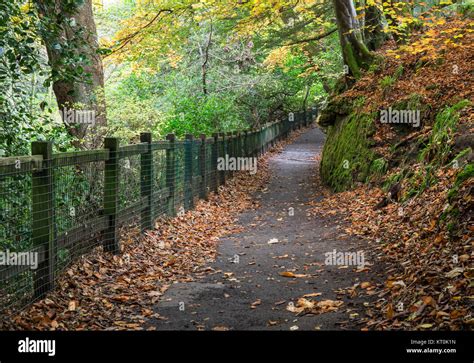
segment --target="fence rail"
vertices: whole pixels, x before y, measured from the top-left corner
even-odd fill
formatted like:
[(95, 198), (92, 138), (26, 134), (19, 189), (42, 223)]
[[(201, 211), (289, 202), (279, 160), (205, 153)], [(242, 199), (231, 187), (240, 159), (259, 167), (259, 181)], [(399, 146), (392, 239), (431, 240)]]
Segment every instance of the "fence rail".
[(51, 142), (32, 142), (32, 156), (0, 158), (0, 310), (16, 306), (21, 307), (43, 296), (54, 287), (57, 277), (75, 259), (102, 245), (105, 251), (116, 254), (120, 253), (120, 229), (132, 225), (138, 226), (144, 231), (153, 228), (156, 219), (162, 215), (174, 216), (181, 211), (193, 209), (197, 199), (206, 199), (210, 192), (216, 192), (234, 173), (228, 170), (218, 170), (218, 157), (258, 157), (278, 140), (286, 138), (291, 131), (311, 123), (316, 115), (315, 109), (294, 114), (294, 121), (286, 120), (267, 124), (263, 127), (242, 132), (216, 133), (211, 138), (201, 135), (198, 139), (188, 134), (184, 140), (177, 140), (173, 134), (168, 135), (166, 141), (153, 141), (150, 133), (142, 133), (139, 144), (120, 146), (118, 138), (105, 138), (104, 149), (53, 154)]

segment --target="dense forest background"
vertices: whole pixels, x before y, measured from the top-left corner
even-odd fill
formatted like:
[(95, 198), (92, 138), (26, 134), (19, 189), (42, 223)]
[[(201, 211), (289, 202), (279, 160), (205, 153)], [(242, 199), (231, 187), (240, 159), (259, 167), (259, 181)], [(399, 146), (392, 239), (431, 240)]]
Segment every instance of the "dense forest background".
[[(470, 5), (448, 1), (312, 1), (308, 0), (294, 1), (250, 0), (246, 1), (179, 0), (147, 1), (36, 0), (32, 1), (14, 0), (0, 3), (0, 108), (1, 128), (0, 153), (5, 156), (28, 153), (30, 140), (53, 139), (57, 150), (100, 147), (104, 135), (117, 135), (129, 141), (135, 140), (140, 131), (153, 131), (155, 138), (163, 138), (167, 133), (174, 132), (178, 135), (220, 132), (258, 126), (268, 121), (283, 117), (287, 112), (322, 104), (339, 80), (343, 83), (360, 76), (360, 69), (369, 68), (375, 56), (371, 53), (385, 40), (391, 39), (402, 45), (409, 33), (419, 28), (429, 26), (452, 11), (468, 11)], [(96, 115), (94, 125), (70, 124), (57, 112), (64, 109), (93, 109)]]
[[(101, 135), (116, 135), (128, 140), (135, 140), (140, 131), (153, 131), (156, 139), (174, 131), (177, 135), (219, 132), (257, 126), (279, 117), (291, 110), (299, 110), (322, 100), (343, 70), (337, 34), (333, 34), (317, 44), (304, 38), (332, 28), (330, 4), (315, 4), (303, 2), (293, 9), (285, 3), (260, 2), (154, 1), (60, 1), (13, 1), (0, 5), (1, 29), (0, 41), (2, 94), (0, 101), (2, 136), (0, 148), (5, 156), (27, 153), (30, 140), (52, 138), (58, 150), (64, 151), (74, 147), (100, 146)], [(96, 109), (96, 122), (95, 126), (69, 125), (63, 121), (58, 110), (63, 109)]]

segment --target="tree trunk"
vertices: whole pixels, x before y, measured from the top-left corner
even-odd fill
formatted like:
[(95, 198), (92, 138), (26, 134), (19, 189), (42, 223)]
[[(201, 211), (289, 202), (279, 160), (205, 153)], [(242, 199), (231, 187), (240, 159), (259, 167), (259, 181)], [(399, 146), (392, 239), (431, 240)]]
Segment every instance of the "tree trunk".
[(374, 57), (363, 42), (362, 35), (357, 17), (356, 11), (354, 6), (352, 0), (333, 0), (334, 7), (335, 11), (344, 63), (348, 66), (349, 73), (357, 79), (360, 75), (360, 69), (366, 69)]
[(365, 42), (370, 50), (375, 50), (379, 48), (386, 38), (383, 29), (382, 19), (383, 15), (382, 11), (375, 5), (367, 5), (365, 11), (365, 21), (364, 28)]
[(205, 97), (206, 96), (208, 95), (207, 76), (207, 71), (209, 59), (209, 52), (211, 45), (212, 41), (213, 29), (213, 25), (211, 21), (209, 36), (208, 34), (208, 36), (207, 43), (204, 48), (203, 48), (198, 41), (198, 47), (200, 55), (202, 61), (201, 68), (201, 75), (202, 91)]
[(104, 77), (102, 61), (98, 51), (99, 47), (96, 26), (94, 20), (92, 8), (92, 0), (85, 0), (83, 4), (78, 6), (71, 6), (60, 0), (34, 0), (35, 4), (41, 17), (55, 25), (55, 31), (44, 31), (42, 37), (46, 47), (53, 77), (53, 88), (60, 111), (71, 110), (73, 115), (80, 115), (80, 110), (89, 112), (92, 116), (89, 120), (79, 119), (75, 116), (73, 121), (61, 113), (65, 125), (68, 131), (75, 139), (74, 145), (81, 148), (95, 148), (101, 145), (104, 132), (107, 124), (104, 91)]

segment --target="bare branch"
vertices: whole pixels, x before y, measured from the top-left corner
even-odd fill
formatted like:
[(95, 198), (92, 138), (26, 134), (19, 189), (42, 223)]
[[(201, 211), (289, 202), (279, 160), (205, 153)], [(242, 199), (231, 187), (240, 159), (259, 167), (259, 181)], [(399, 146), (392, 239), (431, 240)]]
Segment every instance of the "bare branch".
[(290, 46), (303, 43), (307, 43), (313, 41), (319, 40), (324, 38), (334, 33), (339, 29), (335, 28), (323, 33), (318, 35), (314, 37), (298, 40), (293, 41), (289, 43), (285, 44), (285, 46)]

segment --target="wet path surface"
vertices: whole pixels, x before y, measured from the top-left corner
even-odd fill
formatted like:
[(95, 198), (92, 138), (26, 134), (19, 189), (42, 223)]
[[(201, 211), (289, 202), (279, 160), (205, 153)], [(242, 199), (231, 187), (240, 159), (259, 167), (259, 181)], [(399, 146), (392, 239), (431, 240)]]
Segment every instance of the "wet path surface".
[[(309, 207), (307, 202), (321, 194), (316, 183), (317, 164), (316, 159), (322, 151), (325, 136), (318, 128), (308, 130), (280, 153), (270, 160), (271, 178), (266, 190), (256, 196), (261, 206), (255, 210), (250, 210), (240, 215), (239, 222), (244, 228), (243, 232), (221, 239), (217, 259), (211, 266), (215, 272), (194, 282), (174, 284), (167, 290), (155, 310), (166, 319), (149, 321), (151, 325), (160, 330), (316, 330), (331, 330), (351, 327), (349, 315), (353, 313), (354, 303), (360, 306), (361, 300), (348, 300), (346, 294), (338, 295), (337, 289), (351, 287), (360, 274), (353, 272), (353, 267), (325, 266), (325, 253), (333, 251), (355, 251), (360, 241), (341, 238), (341, 231), (336, 229), (337, 221), (323, 221), (307, 215)], [(316, 315), (298, 316), (285, 308), (304, 294), (321, 293), (318, 297), (310, 298), (318, 301), (328, 299), (345, 301), (338, 311)], [(284, 271), (303, 276), (295, 278), (281, 276)]]

